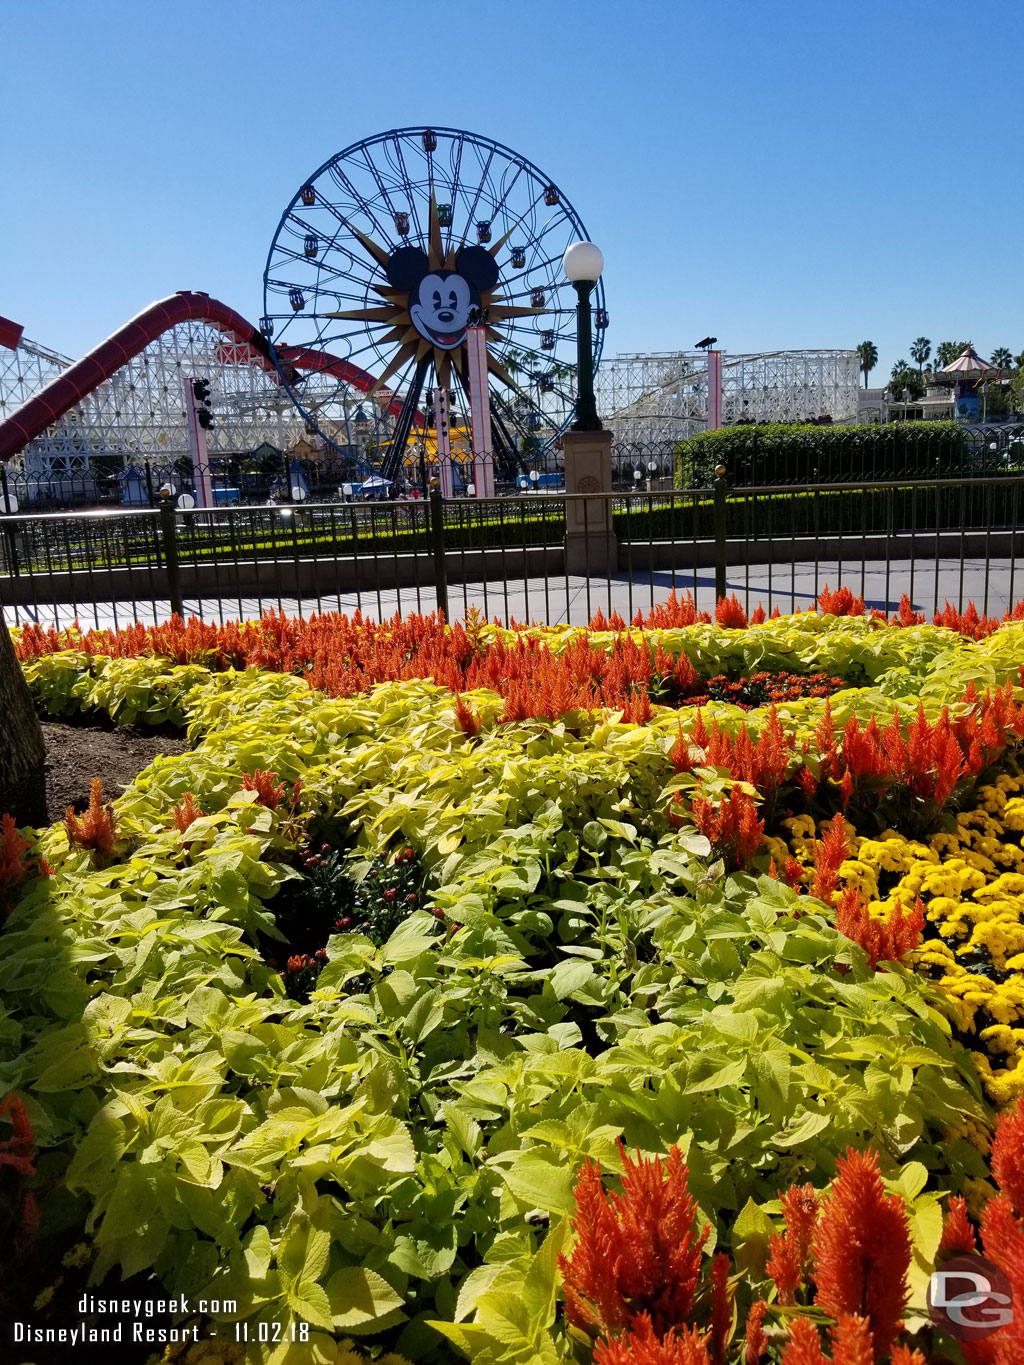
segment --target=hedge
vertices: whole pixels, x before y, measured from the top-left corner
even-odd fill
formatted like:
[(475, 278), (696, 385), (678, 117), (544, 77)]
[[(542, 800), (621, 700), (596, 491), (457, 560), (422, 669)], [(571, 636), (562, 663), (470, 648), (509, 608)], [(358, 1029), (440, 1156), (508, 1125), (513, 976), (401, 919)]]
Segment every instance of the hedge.
[(984, 460), (976, 453), (964, 428), (957, 423), (932, 421), (853, 426), (827, 426), (792, 424), (741, 425), (699, 433), (675, 446), (675, 487), (711, 487), (717, 466), (724, 463), (730, 485), (762, 485), (884, 479), (899, 477), (918, 478), (979, 474)]

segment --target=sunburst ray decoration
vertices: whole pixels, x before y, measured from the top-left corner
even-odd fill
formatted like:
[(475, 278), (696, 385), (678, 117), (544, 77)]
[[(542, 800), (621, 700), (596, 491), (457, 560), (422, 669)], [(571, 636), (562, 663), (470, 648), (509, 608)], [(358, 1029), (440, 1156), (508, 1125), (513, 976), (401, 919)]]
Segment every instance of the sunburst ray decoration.
[[(410, 362), (431, 358), (438, 385), (449, 388), (452, 366), (468, 389), (465, 341), (454, 347), (433, 346), (416, 327), (410, 309), (410, 291), (397, 289), (386, 283), (375, 284), (374, 292), (387, 301), (383, 305), (322, 313), (322, 317), (375, 324), (391, 323), (391, 329), (382, 340), (398, 342), (397, 350), (369, 393), (371, 398)], [(480, 314), (486, 323), (488, 343), (501, 338), (500, 325), (505, 320), (542, 314), (551, 311), (545, 307), (512, 305), (501, 301), (500, 278), (493, 288), (479, 290)], [(456, 272), (459, 252), (464, 243), (444, 249), (436, 197), (431, 193), (426, 256), (428, 272), (447, 271)], [(352, 233), (386, 276), (392, 255), (376, 241), (352, 225)], [(493, 355), (488, 344), (487, 361), (489, 371), (528, 402), (528, 397), (501, 362)], [(493, 258), (515, 230), (514, 226), (489, 248), (489, 255)]]

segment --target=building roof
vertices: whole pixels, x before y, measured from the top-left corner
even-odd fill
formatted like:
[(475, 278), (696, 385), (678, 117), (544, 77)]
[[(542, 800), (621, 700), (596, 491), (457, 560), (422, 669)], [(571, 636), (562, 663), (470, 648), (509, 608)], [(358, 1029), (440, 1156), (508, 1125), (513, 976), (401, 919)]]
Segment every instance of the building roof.
[(994, 367), (980, 358), (975, 351), (972, 344), (969, 343), (955, 360), (937, 373), (944, 374), (954, 373), (959, 374), (982, 373), (994, 370)]

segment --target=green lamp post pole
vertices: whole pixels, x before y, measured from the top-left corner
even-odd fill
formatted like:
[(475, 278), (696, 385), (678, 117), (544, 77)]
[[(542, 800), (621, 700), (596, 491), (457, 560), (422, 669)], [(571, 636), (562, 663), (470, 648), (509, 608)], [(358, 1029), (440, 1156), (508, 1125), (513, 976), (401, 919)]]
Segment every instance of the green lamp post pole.
[(596, 244), (581, 241), (570, 245), (563, 256), (563, 269), (568, 279), (573, 283), (578, 295), (577, 314), (577, 394), (575, 419), (570, 430), (581, 432), (597, 432), (603, 429), (597, 412), (593, 383), (593, 351), (591, 321), (590, 295), (603, 270), (603, 256)]

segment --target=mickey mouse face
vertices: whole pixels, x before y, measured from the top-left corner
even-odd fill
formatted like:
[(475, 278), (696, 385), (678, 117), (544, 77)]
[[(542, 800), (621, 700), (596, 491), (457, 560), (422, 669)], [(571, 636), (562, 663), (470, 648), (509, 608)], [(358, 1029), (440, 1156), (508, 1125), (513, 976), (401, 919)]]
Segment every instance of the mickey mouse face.
[(480, 304), (480, 292), (492, 289), (498, 280), (498, 267), (490, 253), (477, 246), (464, 247), (455, 258), (455, 270), (440, 269), (431, 271), (426, 253), (416, 246), (398, 248), (389, 259), (385, 272), (392, 287), (408, 292), (410, 318), (419, 335), (440, 350), (454, 350), (464, 342), (471, 311)]
[(410, 317), (419, 334), (440, 349), (450, 350), (459, 346), (464, 339), (471, 309), (475, 306), (474, 293), (468, 281), (456, 272), (438, 271), (426, 275), (419, 284), (416, 301), (410, 304)]

